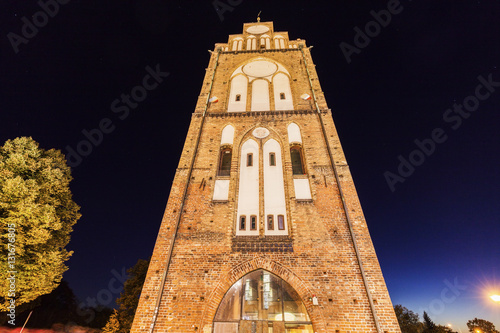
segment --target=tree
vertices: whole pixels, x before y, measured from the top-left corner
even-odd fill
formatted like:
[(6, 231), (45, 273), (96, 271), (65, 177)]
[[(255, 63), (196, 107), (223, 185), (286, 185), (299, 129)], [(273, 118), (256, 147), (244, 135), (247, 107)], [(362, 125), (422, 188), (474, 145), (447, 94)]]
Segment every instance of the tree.
[[(76, 321), (78, 317), (76, 312), (77, 306), (77, 299), (73, 291), (69, 286), (67, 282), (63, 279), (57, 288), (52, 291), (51, 293), (41, 296), (34, 301), (29, 303), (34, 303), (34, 308), (27, 325), (27, 327), (45, 328), (51, 328), (55, 323), (65, 324), (72, 321)], [(30, 312), (29, 310), (19, 315), (19, 321), (22, 322), (26, 319)]]
[(436, 332), (436, 327), (435, 323), (431, 320), (427, 313), (424, 310), (423, 317), (423, 321), (424, 319), (423, 325), (424, 323), (424, 328), (423, 332), (426, 333), (432, 333)]
[(401, 305), (395, 305), (394, 308), (399, 325), (402, 333), (420, 333), (422, 330), (422, 325), (419, 321), (419, 315), (413, 312), (414, 311), (409, 310)]
[(424, 319), (423, 326), (423, 333), (456, 333), (450, 328), (446, 326), (438, 325), (435, 324), (430, 318), (428, 314), (424, 311), (423, 318)]
[(118, 315), (118, 319), (121, 325), (120, 333), (121, 332), (125, 333), (130, 331), (139, 299), (146, 276), (149, 264), (149, 260), (139, 259), (135, 265), (129, 269), (127, 271), (129, 278), (125, 281), (123, 290), (116, 302), (119, 306)]
[(486, 320), (482, 319), (474, 318), (475, 319), (467, 321), (467, 326), (469, 330), (469, 332), (474, 332), (474, 333), (478, 332), (483, 333), (500, 333), (495, 327), (494, 324)]
[(106, 333), (116, 333), (120, 331), (120, 324), (118, 320), (118, 313), (116, 309), (115, 309), (106, 324), (102, 329), (103, 332)]
[(50, 293), (59, 285), (63, 274), (68, 268), (65, 263), (73, 253), (64, 248), (69, 243), (72, 227), (80, 217), (79, 206), (73, 201), (69, 185), (72, 178), (64, 155), (58, 150), (53, 149), (47, 150), (41, 149), (36, 141), (29, 137), (21, 137), (6, 142), (0, 149), (0, 222), (1, 232), (0, 250), (2, 258), (7, 258), (0, 261), (0, 311), (8, 311), (8, 306), (14, 302), (16, 307), (34, 300), (39, 296)]

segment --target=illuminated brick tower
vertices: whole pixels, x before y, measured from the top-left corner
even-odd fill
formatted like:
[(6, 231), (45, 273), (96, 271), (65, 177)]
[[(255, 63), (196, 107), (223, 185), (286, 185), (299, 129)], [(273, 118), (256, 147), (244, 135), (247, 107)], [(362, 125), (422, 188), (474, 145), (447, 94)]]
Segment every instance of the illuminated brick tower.
[(242, 34), (230, 35), (228, 42), (215, 44), (178, 166), (131, 332), (275, 333), (290, 332), (312, 333), (400, 332), (346, 160), (308, 48), (304, 39), (290, 40), (287, 32), (275, 32), (272, 22), (244, 23)]

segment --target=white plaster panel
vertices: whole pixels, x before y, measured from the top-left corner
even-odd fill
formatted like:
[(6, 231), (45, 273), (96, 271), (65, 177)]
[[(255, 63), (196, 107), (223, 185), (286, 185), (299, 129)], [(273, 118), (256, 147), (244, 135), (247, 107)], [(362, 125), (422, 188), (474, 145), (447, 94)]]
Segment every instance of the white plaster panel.
[(267, 80), (261, 79), (252, 81), (252, 96), (251, 111), (270, 111), (269, 88), (269, 84)]
[[(275, 110), (293, 110), (293, 101), (292, 96), (289, 79), (286, 75), (282, 73), (278, 73), (273, 79), (274, 92)], [(280, 93), (285, 93), (285, 99), (280, 99)]]
[(228, 179), (216, 179), (215, 182), (214, 189), (213, 200), (228, 200), (229, 184), (230, 180)]
[(245, 30), (249, 33), (256, 34), (260, 34), (265, 33), (269, 31), (269, 29), (267, 26), (263, 25), (253, 25), (255, 26), (251, 26)]
[(225, 126), (222, 132), (221, 141), (221, 145), (227, 144), (231, 145), (233, 144), (234, 136), (234, 127), (230, 125), (226, 125), (228, 126)]
[[(236, 235), (258, 235), (259, 225), (259, 148), (257, 142), (252, 139), (248, 139), (242, 146), (240, 156), (240, 162), (239, 166), (240, 170), (238, 198), (237, 218), (236, 223)], [(257, 216), (257, 230), (253, 231), (250, 230), (250, 218), (251, 214)], [(246, 230), (239, 230), (239, 223), (241, 214), (246, 216)], [(247, 154), (253, 153), (253, 166), (247, 166)]]
[[(270, 139), (264, 144), (263, 153), (264, 189), (265, 233), (269, 235), (284, 235), (288, 234), (288, 227), (286, 213), (286, 208), (282, 160), (280, 144), (275, 139)], [(274, 219), (274, 230), (268, 230), (267, 221), (267, 215), (273, 215)], [(278, 215), (283, 215), (285, 230), (278, 230)], [(270, 166), (270, 153), (275, 153), (275, 166)]]
[(278, 66), (274, 63), (263, 59), (261, 60), (256, 60), (249, 63), (243, 66), (242, 71), (249, 76), (260, 78), (272, 75), (277, 72)]
[(289, 124), (287, 129), (288, 131), (288, 135), (289, 143), (302, 143), (300, 129), (298, 125), (294, 123), (290, 123), (292, 124)]
[[(231, 81), (231, 85), (229, 97), (228, 108), (228, 112), (239, 112), (246, 111), (247, 89), (248, 83), (248, 79), (243, 75), (236, 75)], [(236, 101), (236, 95), (241, 94), (240, 101)]]
[(306, 177), (306, 179), (294, 179), (295, 198), (298, 199), (307, 200), (311, 200), (312, 198), (310, 188), (309, 181)]

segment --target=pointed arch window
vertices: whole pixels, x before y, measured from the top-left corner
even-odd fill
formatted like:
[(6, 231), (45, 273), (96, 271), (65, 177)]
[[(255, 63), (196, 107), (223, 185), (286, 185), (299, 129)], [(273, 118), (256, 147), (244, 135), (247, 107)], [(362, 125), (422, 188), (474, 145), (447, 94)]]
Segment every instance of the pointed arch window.
[(220, 176), (230, 176), (231, 163), (232, 155), (232, 149), (229, 147), (222, 147), (221, 150), (220, 155), (219, 166), (217, 175)]
[(230, 180), (229, 178), (231, 170), (232, 152), (232, 147), (234, 136), (234, 127), (228, 124), (223, 129), (221, 135), (220, 147), (219, 154), (217, 162), (216, 176), (215, 182), (213, 188), (213, 201), (227, 202), (229, 195), (229, 190)]
[(292, 145), (290, 149), (291, 158), (292, 166), (292, 171), (294, 175), (302, 175), (306, 174), (304, 166), (302, 147), (299, 145)]
[(290, 145), (290, 152), (292, 165), (293, 181), (294, 185), (295, 197), (298, 200), (305, 200), (310, 201), (312, 199), (309, 180), (306, 174), (305, 166), (305, 162), (300, 129), (298, 125), (294, 123), (290, 123), (287, 128), (288, 132), (288, 137)]
[(249, 37), (248, 35), (247, 41), (246, 50), (256, 50), (256, 37), (252, 35), (250, 35)]
[(239, 37), (238, 37), (234, 39), (233, 38), (232, 51), (240, 51), (242, 50), (243, 42), (243, 38)]
[(274, 38), (274, 48), (277, 49), (284, 49), (285, 47), (285, 40), (283, 36), (277, 35)]

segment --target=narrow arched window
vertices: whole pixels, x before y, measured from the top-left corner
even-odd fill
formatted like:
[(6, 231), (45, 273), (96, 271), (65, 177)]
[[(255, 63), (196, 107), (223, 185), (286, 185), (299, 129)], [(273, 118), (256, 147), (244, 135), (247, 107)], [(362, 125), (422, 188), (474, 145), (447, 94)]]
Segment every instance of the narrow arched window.
[(276, 159), (274, 151), (273, 153), (272, 151), (269, 155), (269, 165), (272, 166), (276, 166)]
[(305, 174), (304, 164), (302, 150), (301, 146), (297, 145), (295, 145), (290, 148), (292, 167), (292, 171), (294, 175), (301, 175)]
[(220, 158), (218, 172), (218, 176), (229, 176), (230, 174), (231, 165), (232, 153), (232, 149), (230, 148), (223, 148), (221, 149)]
[(239, 94), (237, 94), (235, 98), (235, 101), (239, 102), (240, 100), (241, 102), (241, 95)]
[(285, 95), (286, 94), (282, 92), (281, 94), (280, 92), (280, 98), (281, 100), (285, 100), (286, 99)]
[(240, 217), (240, 222), (239, 229), (241, 230), (245, 230), (246, 226), (246, 217), (247, 216), (243, 215), (241, 216)]
[(274, 216), (272, 215), (268, 215), (267, 222), (268, 226), (267, 224), (268, 230), (274, 230)]
[(283, 230), (285, 229), (284, 224), (284, 216), (282, 215), (278, 215), (278, 228), (279, 230)]
[(254, 215), (253, 214), (250, 218), (250, 230), (257, 230), (257, 217)]
[(253, 155), (252, 153), (248, 153), (247, 156), (247, 166), (253, 166)]

